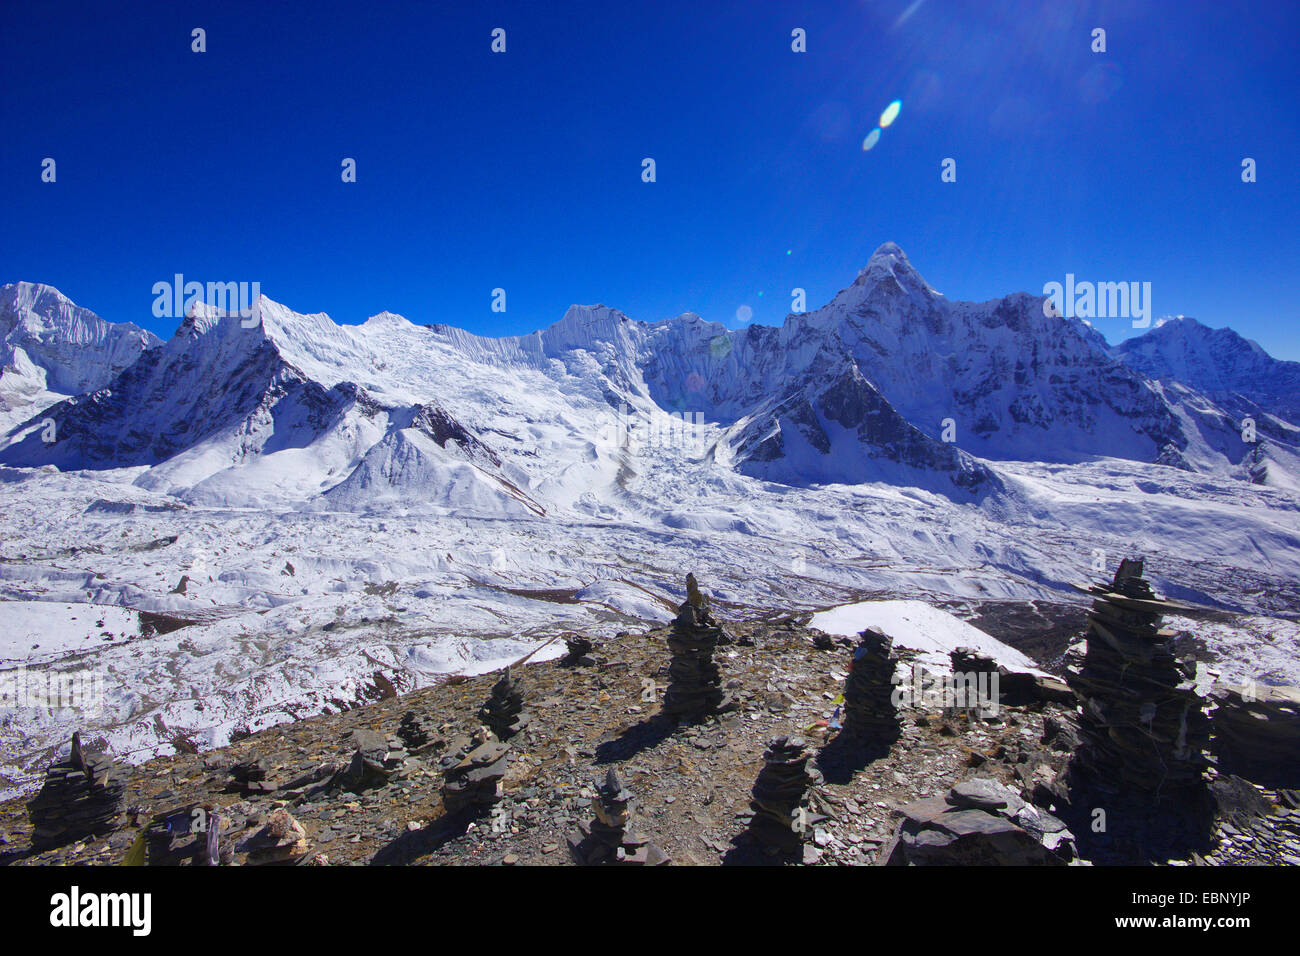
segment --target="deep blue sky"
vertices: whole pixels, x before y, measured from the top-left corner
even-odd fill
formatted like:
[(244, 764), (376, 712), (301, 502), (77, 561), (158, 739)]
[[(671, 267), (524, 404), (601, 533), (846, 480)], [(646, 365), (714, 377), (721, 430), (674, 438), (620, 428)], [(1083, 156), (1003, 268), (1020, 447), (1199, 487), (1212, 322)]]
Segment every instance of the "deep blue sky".
[[(842, 3), (301, 3), (168, 3), (6, 3), (0, 18), (0, 207), (0, 281), (45, 281), (108, 319), (136, 321), (167, 337), (177, 323), (152, 318), (152, 284), (180, 272), (192, 280), (259, 280), (264, 293), (294, 309), (355, 323), (386, 308), (418, 322), (448, 322), (485, 334), (521, 333), (555, 322), (571, 302), (602, 302), (649, 321), (691, 311), (736, 327), (736, 309), (748, 304), (757, 322), (779, 324), (798, 285), (815, 309), (848, 283), (881, 241), (897, 240), (929, 282), (952, 298), (982, 300), (1064, 279), (1151, 281), (1155, 315), (1183, 313), (1239, 330), (1281, 357), (1300, 359), (1300, 58), (1294, 54), (1300, 19), (1295, 2), (955, 2), (895, 0)], [(869, 153), (861, 142), (892, 99), (902, 99), (901, 115)], [(1133, 332), (1127, 319), (1095, 322), (1112, 341)], [(342, 157), (358, 160), (358, 183), (340, 182)], [(507, 53), (489, 52), (492, 28), (507, 29)], [(1107, 54), (1090, 51), (1092, 27), (1107, 29)], [(191, 53), (190, 30), (206, 28), (208, 52)], [(942, 158), (957, 159), (958, 182), (940, 182)], [(490, 312), (492, 288), (507, 289), (507, 313)], [(790, 51), (792, 28), (806, 28), (808, 53)], [(1258, 183), (1241, 183), (1240, 161), (1257, 160)], [(641, 182), (641, 159), (656, 158), (658, 182)], [(40, 162), (56, 158), (58, 182), (40, 182)]]

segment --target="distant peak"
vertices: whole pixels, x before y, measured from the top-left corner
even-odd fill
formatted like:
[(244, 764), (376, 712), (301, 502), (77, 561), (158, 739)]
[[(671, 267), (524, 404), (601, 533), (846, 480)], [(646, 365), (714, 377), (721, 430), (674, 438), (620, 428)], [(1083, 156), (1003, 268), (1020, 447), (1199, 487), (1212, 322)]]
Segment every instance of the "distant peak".
[(899, 260), (904, 263), (908, 262), (906, 255), (902, 249), (894, 242), (888, 241), (881, 244), (872, 255), (870, 261), (889, 259), (894, 259)]
[(618, 310), (600, 303), (593, 305), (582, 305), (576, 304), (570, 305), (561, 321), (585, 323), (607, 320), (611, 318), (618, 319), (627, 317)]
[(374, 328), (410, 325), (409, 321), (404, 317), (398, 314), (386, 310), (369, 317), (363, 325), (366, 327)]
[(939, 292), (931, 287), (911, 264), (901, 247), (890, 240), (877, 247), (864, 268), (860, 270), (854, 283), (854, 287), (875, 286), (888, 281), (895, 283), (907, 294), (925, 297), (940, 296)]

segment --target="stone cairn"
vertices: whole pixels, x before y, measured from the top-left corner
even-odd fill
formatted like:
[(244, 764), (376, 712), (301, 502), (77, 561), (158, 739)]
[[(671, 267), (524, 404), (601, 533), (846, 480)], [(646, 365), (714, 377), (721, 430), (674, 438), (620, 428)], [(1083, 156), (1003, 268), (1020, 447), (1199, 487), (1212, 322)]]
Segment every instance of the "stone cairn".
[(246, 796), (270, 793), (277, 789), (275, 784), (268, 781), (270, 767), (266, 759), (256, 758), (230, 766), (229, 772), (230, 779), (226, 787), (227, 792), (236, 792)]
[(1174, 606), (1158, 599), (1142, 575), (1142, 559), (1124, 559), (1109, 586), (1090, 586), (1094, 601), (1088, 617), (1085, 652), (1076, 645), (1067, 655), (1067, 681), (1082, 705), (1080, 725), (1082, 745), (1075, 755), (1075, 764), (1095, 787), (1145, 795), (1156, 801), (1204, 784), (1209, 723), (1194, 684), (1194, 669), (1174, 656), (1174, 632), (1160, 627), (1163, 613)]
[(358, 793), (366, 790), (385, 786), (393, 776), (404, 769), (407, 757), (406, 751), (398, 737), (386, 737), (370, 730), (358, 729), (349, 736), (348, 743), (354, 748), (350, 761), (335, 774), (330, 783), (330, 787), (340, 787)]
[(458, 737), (450, 744), (448, 752), (439, 763), (444, 774), (443, 801), (448, 814), (455, 814), (465, 810), (481, 812), (496, 802), (500, 796), (499, 785), (506, 771), (510, 745), (500, 741), (486, 728), (481, 728), (474, 735)]
[(808, 766), (812, 754), (802, 736), (779, 736), (771, 739), (764, 755), (764, 766), (757, 778), (752, 791), (751, 808), (754, 814), (748, 829), (760, 844), (786, 852), (794, 851), (804, 843), (810, 831), (813, 818), (808, 808), (809, 789), (821, 785), (822, 777), (817, 768)]
[(632, 795), (615, 770), (611, 767), (604, 781), (596, 786), (597, 796), (591, 801), (596, 818), (589, 824), (579, 824), (579, 832), (570, 836), (569, 843), (576, 860), (583, 864), (660, 865), (670, 862), (665, 852), (642, 836), (628, 831), (632, 807)]
[(282, 807), (272, 812), (266, 825), (242, 844), (239, 848), (246, 853), (245, 865), (278, 865), (295, 864), (307, 857), (311, 849), (305, 830), (286, 809)]
[(417, 752), (431, 745), (435, 745), (441, 741), (441, 736), (435, 723), (431, 718), (420, 714), (413, 710), (408, 710), (403, 716), (396, 733), (409, 752)]
[(730, 709), (731, 703), (722, 689), (720, 671), (713, 659), (714, 648), (724, 639), (723, 629), (712, 619), (708, 599), (700, 592), (694, 574), (687, 574), (687, 600), (680, 607), (667, 641), (671, 656), (669, 667), (669, 684), (663, 699), (662, 712), (669, 716), (688, 717), (701, 716)]
[(566, 666), (588, 666), (596, 662), (589, 656), (594, 649), (594, 643), (588, 638), (574, 634), (565, 637), (566, 653), (560, 663)]
[(500, 740), (508, 740), (523, 730), (530, 720), (530, 716), (524, 708), (520, 682), (512, 678), (511, 667), (506, 667), (501, 678), (493, 685), (490, 696), (478, 713), (479, 718)]
[(63, 845), (84, 837), (106, 833), (114, 829), (117, 819), (123, 808), (125, 792), (125, 771), (106, 755), (85, 753), (79, 734), (73, 733), (69, 758), (50, 766), (40, 792), (26, 806), (34, 829), (31, 839), (32, 848), (37, 851)]
[(1300, 786), (1300, 688), (1285, 686), (1268, 686), (1253, 682), (1244, 685), (1217, 687), (1213, 693), (1216, 708), (1212, 715), (1215, 750), (1219, 757), (1221, 767), (1263, 784), (1287, 787)]
[(845, 683), (843, 734), (847, 740), (859, 743), (880, 742), (891, 742), (899, 736), (898, 714), (892, 698), (894, 687), (892, 680), (898, 662), (892, 651), (892, 639), (880, 631), (869, 629), (860, 632), (860, 642), (855, 650)]

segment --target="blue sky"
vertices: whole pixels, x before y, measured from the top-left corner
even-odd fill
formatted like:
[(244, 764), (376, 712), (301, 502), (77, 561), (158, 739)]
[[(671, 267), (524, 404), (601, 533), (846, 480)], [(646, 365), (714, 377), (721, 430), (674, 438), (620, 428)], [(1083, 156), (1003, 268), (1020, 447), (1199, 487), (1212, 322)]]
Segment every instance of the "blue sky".
[[(110, 320), (139, 322), (168, 337), (176, 321), (152, 317), (153, 285), (178, 273), (202, 281), (251, 281), (291, 308), (354, 323), (386, 308), (418, 322), (448, 322), (485, 334), (519, 334), (557, 321), (569, 304), (602, 302), (649, 321), (691, 311), (735, 327), (738, 308), (749, 305), (755, 322), (780, 324), (799, 286), (813, 309), (847, 286), (880, 242), (898, 241), (927, 280), (951, 298), (982, 300), (1064, 279), (1151, 282), (1154, 315), (1183, 313), (1243, 332), (1280, 357), (1300, 359), (1300, 79), (1294, 47), (1300, 21), (1295, 3), (1087, 2), (654, 3), (323, 3), (7, 3), (0, 24), (0, 109), (6, 137), (0, 156), (0, 281), (45, 281)], [(861, 144), (893, 99), (902, 111), (869, 152)], [(1133, 332), (1127, 319), (1095, 320), (1111, 341)], [(357, 159), (357, 183), (340, 181), (342, 158)], [(190, 52), (193, 27), (207, 30), (207, 53)], [(1241, 182), (1242, 158), (1257, 160), (1258, 182)], [(957, 183), (940, 182), (943, 158), (957, 160)], [(43, 158), (57, 160), (57, 182), (41, 183)], [(493, 28), (506, 29), (506, 53), (490, 52)], [(1093, 28), (1106, 29), (1107, 53), (1091, 52)], [(655, 158), (657, 182), (641, 182), (642, 158)], [(807, 53), (791, 51), (793, 28), (807, 30)], [(490, 311), (495, 287), (506, 289), (507, 312)]]

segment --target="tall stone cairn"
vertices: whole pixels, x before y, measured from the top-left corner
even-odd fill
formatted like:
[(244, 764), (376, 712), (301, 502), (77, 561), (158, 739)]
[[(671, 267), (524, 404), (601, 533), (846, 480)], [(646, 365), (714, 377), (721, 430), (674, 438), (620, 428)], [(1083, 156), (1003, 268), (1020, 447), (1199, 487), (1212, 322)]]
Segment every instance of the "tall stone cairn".
[(892, 638), (877, 630), (869, 629), (861, 632), (859, 644), (855, 649), (844, 687), (844, 710), (843, 733), (847, 739), (858, 743), (891, 742), (899, 736), (899, 718), (892, 698), (894, 687), (892, 680), (898, 662), (892, 651)]
[(123, 808), (126, 770), (104, 755), (83, 752), (79, 733), (73, 733), (69, 758), (50, 766), (40, 792), (26, 805), (33, 829), (31, 847), (38, 851), (62, 845), (87, 836), (102, 834), (113, 830)]
[(687, 600), (681, 605), (667, 641), (671, 656), (669, 668), (669, 685), (663, 698), (662, 713), (673, 716), (700, 716), (729, 709), (730, 702), (721, 687), (721, 673), (713, 658), (713, 652), (725, 632), (712, 618), (708, 600), (700, 591), (694, 575), (687, 574)]
[(478, 715), (480, 720), (502, 740), (507, 740), (523, 730), (530, 720), (530, 716), (525, 710), (520, 682), (513, 678), (511, 668), (506, 667), (500, 679), (493, 685), (489, 698), (480, 710)]
[(1158, 599), (1143, 576), (1142, 559), (1124, 559), (1109, 586), (1090, 586), (1094, 599), (1087, 622), (1086, 651), (1075, 645), (1067, 655), (1067, 682), (1082, 705), (1080, 727), (1082, 742), (1075, 755), (1075, 766), (1084, 772), (1090, 785), (1158, 800), (1204, 785), (1203, 772), (1208, 763), (1209, 721), (1194, 684), (1195, 667), (1176, 658), (1173, 645), (1175, 632), (1160, 627), (1163, 613), (1174, 606)]
[(784, 851), (791, 851), (800, 847), (807, 838), (811, 816), (808, 806), (808, 791), (822, 783), (822, 776), (816, 768), (808, 765), (812, 754), (802, 736), (779, 736), (771, 739), (764, 755), (764, 766), (757, 778), (752, 791), (751, 808), (754, 814), (749, 827), (751, 833), (761, 844)]

